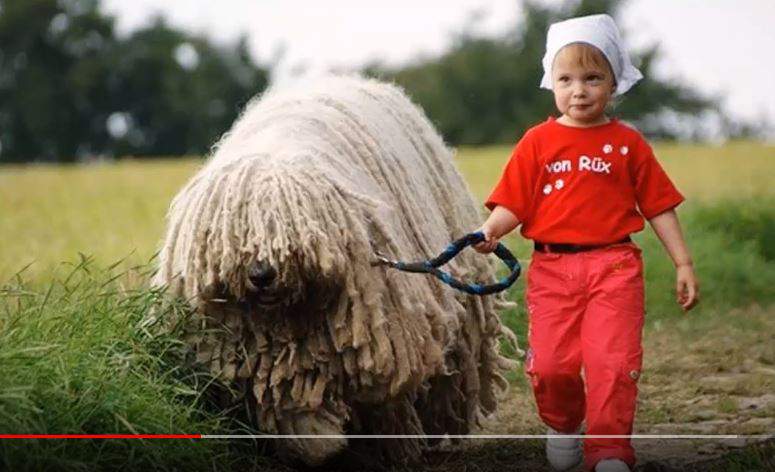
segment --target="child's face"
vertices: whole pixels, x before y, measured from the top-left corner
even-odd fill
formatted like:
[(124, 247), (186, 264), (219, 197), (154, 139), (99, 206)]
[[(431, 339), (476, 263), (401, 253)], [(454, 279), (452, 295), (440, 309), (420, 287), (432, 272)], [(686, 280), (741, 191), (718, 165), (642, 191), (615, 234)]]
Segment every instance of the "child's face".
[(555, 58), (552, 70), (553, 92), (557, 109), (573, 123), (583, 126), (597, 123), (603, 119), (606, 106), (614, 92), (614, 83), (610, 72), (591, 66), (583, 67), (565, 48), (558, 52)]

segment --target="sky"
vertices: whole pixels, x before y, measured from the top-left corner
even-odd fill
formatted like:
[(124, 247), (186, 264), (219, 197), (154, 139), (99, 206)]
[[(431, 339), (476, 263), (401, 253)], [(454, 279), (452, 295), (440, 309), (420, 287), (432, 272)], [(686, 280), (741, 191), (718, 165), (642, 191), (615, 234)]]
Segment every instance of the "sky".
[[(499, 35), (513, 27), (520, 15), (520, 0), (397, 0), (385, 1), (355, 0), (330, 0), (323, 2), (307, 0), (173, 0), (103, 0), (103, 11), (116, 16), (119, 34), (125, 34), (145, 24), (154, 16), (161, 14), (174, 26), (205, 34), (219, 42), (232, 42), (241, 34), (248, 34), (251, 52), (259, 63), (276, 66), (273, 80), (280, 81), (304, 73), (317, 73), (332, 69), (354, 68), (374, 60), (393, 65), (441, 54), (449, 47), (456, 34), (465, 29), (484, 35)], [(677, 78), (705, 93), (719, 97), (726, 113), (734, 118), (775, 120), (775, 0), (631, 0), (624, 5), (618, 20), (628, 46), (635, 51), (658, 42), (663, 52), (654, 72), (661, 78)], [(561, 1), (543, 0), (547, 4), (560, 5)]]

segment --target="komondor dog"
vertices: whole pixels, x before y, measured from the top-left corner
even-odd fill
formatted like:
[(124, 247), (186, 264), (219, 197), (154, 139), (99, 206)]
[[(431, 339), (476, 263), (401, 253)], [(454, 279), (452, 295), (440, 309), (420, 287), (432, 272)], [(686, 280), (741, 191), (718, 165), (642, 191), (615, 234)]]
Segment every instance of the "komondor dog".
[[(399, 434), (403, 435), (466, 434), (497, 407), (497, 394), (507, 386), (502, 374), (512, 363), (499, 353), (499, 337), (513, 335), (501, 325), (497, 311), (507, 304), (502, 296), (477, 297), (457, 292), (431, 276), (404, 273), (371, 264), (376, 250), (395, 260), (422, 260), (438, 254), (449, 242), (479, 226), (482, 217), (447, 148), (424, 114), (396, 86), (357, 77), (329, 77), (272, 90), (250, 102), (231, 130), (219, 142), (205, 164), (172, 201), (155, 283), (192, 303), (198, 335), (190, 340), (200, 362), (205, 362), (216, 376), (244, 392), (259, 430), (284, 435)], [(347, 446), (347, 438), (290, 438), (284, 444), (311, 465), (320, 463)], [(453, 260), (447, 268), (457, 277), (489, 283), (495, 279), (494, 259), (468, 250)], [(400, 463), (417, 457), (429, 441), (421, 437), (372, 442), (375, 452)]]

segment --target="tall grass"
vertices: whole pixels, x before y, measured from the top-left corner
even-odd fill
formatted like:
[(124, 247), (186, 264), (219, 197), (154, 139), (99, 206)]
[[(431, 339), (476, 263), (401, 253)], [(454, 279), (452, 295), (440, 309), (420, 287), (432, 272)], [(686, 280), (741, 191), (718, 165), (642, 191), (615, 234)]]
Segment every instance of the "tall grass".
[[(85, 258), (45, 286), (27, 283), (21, 273), (0, 288), (0, 434), (178, 434), (235, 432), (240, 426), (216, 413), (203, 395), (212, 378), (191, 366), (181, 337), (182, 323), (187, 315), (185, 308), (173, 303), (161, 304), (161, 290), (128, 287), (146, 285), (148, 268), (137, 268), (131, 273), (122, 273), (110, 268), (98, 269)], [(225, 466), (235, 461), (224, 442), (181, 440), (0, 440), (0, 470), (93, 470), (106, 467), (157, 469), (182, 468), (200, 470), (215, 464)]]
[[(733, 307), (739, 307), (754, 303), (765, 305), (775, 302), (775, 266), (772, 262), (772, 239), (775, 235), (775, 197), (757, 200), (726, 200), (711, 204), (691, 206), (680, 212), (701, 286), (701, 301), (696, 314), (688, 316), (701, 316), (724, 313)], [(645, 251), (651, 254), (658, 253), (659, 257), (649, 257), (646, 268), (647, 291), (649, 314), (656, 319), (662, 319), (676, 311), (674, 297), (674, 268), (654, 233), (649, 231), (640, 238)]]

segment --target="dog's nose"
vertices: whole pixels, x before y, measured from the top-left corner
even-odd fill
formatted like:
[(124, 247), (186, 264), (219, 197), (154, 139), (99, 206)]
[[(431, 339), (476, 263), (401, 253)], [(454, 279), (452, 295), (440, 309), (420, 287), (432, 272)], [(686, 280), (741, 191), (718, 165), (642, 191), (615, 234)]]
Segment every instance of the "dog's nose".
[(277, 275), (276, 270), (270, 265), (264, 261), (254, 261), (248, 268), (248, 278), (250, 283), (256, 290), (267, 287), (273, 283)]

